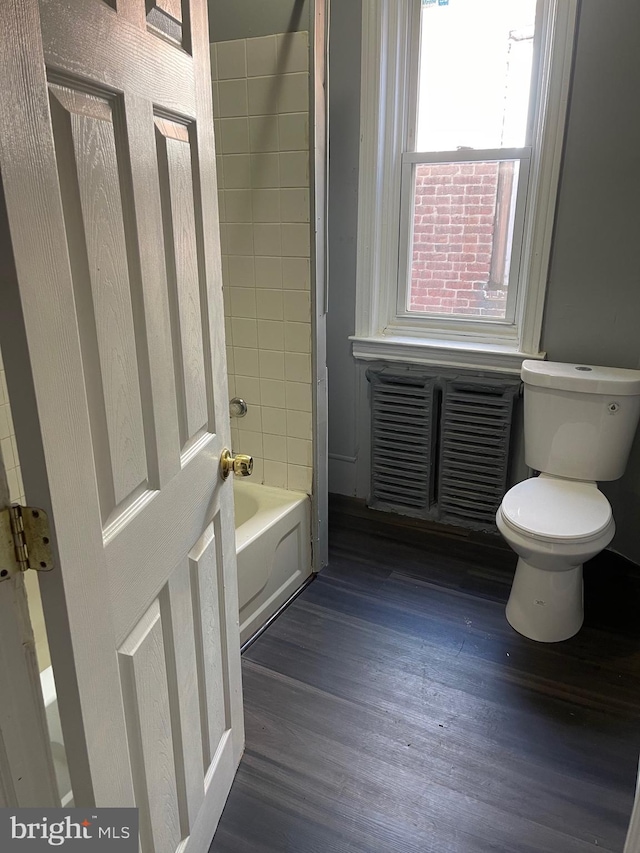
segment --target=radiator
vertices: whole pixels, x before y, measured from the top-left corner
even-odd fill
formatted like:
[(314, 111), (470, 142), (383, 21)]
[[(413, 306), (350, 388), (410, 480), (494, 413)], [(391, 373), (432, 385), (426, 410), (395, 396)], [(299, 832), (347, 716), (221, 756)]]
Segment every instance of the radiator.
[(510, 377), (430, 373), (412, 367), (402, 368), (395, 365), (368, 369), (367, 377), (371, 385), (371, 468), (370, 507), (487, 531), (495, 528), (495, 513), (506, 490), (511, 429), (515, 400), (519, 392), (520, 380)]

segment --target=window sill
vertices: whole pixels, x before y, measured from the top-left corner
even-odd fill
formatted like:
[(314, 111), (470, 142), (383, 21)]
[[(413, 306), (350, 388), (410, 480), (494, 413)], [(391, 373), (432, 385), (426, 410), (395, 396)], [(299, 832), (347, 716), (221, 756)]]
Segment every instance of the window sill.
[(373, 337), (351, 336), (353, 357), (360, 360), (379, 360), (440, 366), (487, 370), (519, 374), (523, 359), (545, 359), (545, 353), (526, 353), (519, 351), (517, 347), (510, 345), (409, 337), (405, 336), (377, 336)]

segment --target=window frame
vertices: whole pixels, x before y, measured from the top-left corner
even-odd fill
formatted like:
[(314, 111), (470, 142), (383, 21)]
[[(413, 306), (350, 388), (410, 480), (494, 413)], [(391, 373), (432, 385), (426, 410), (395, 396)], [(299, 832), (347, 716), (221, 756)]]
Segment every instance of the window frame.
[(529, 181), (526, 201), (517, 207), (515, 227), (522, 230), (521, 258), (514, 258), (520, 269), (518, 292), (512, 293), (505, 321), (401, 311), (408, 281), (410, 204), (401, 205), (401, 196), (410, 190), (414, 162), (425, 162), (423, 154), (412, 154), (417, 96), (420, 0), (369, 0), (363, 6), (360, 158), (355, 333), (351, 338), (355, 358), (480, 366), (489, 369), (518, 371), (524, 358), (544, 358), (539, 349), (544, 301), (568, 99), (576, 21), (577, 0), (539, 0), (537, 25), (541, 36), (535, 42), (531, 91), (537, 107), (531, 111), (527, 147), (473, 152), (439, 152), (429, 155), (429, 162), (469, 162), (475, 159), (515, 159), (520, 161), (519, 183)]

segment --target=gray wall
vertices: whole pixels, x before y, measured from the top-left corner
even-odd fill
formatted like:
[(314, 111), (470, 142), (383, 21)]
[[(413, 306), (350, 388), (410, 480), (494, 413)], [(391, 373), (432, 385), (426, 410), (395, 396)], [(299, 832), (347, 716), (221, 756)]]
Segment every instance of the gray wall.
[[(640, 30), (640, 5), (633, 0), (618, 0), (614, 5), (597, 0), (582, 0), (575, 58), (575, 65), (543, 331), (543, 346), (550, 359), (636, 368), (640, 366), (640, 107), (637, 94), (640, 89), (640, 53), (637, 48), (637, 35)], [(330, 424), (330, 491), (366, 497), (368, 474), (368, 407), (362, 367), (354, 364), (346, 338), (354, 329), (359, 123), (359, 52), (360, 0), (332, 4), (331, 63), (330, 268), (328, 335)], [(640, 536), (637, 532), (640, 515), (640, 439), (634, 446), (626, 474), (620, 481), (602, 486), (612, 503), (618, 530), (613, 547), (640, 564)]]
[(209, 26), (211, 42), (256, 37), (291, 31), (309, 30), (311, 0), (209, 0)]

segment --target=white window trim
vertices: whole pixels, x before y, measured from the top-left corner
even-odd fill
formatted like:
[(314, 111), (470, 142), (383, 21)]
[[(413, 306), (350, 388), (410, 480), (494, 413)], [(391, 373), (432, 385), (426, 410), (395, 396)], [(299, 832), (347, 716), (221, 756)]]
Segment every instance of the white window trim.
[(354, 357), (474, 367), (518, 372), (523, 358), (545, 358), (539, 347), (570, 82), (577, 0), (546, 0), (542, 34), (543, 53), (550, 60), (537, 66), (538, 97), (548, 104), (533, 132), (531, 175), (534, 191), (529, 193), (527, 217), (523, 243), (523, 269), (513, 324), (430, 318), (400, 326), (395, 322), (399, 257), (400, 195), (402, 176), (402, 148), (408, 108), (407, 91), (410, 85), (408, 56), (412, 43), (412, 9), (415, 0), (370, 0), (363, 4), (361, 81), (359, 187), (355, 333), (352, 337)]

